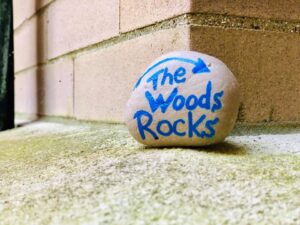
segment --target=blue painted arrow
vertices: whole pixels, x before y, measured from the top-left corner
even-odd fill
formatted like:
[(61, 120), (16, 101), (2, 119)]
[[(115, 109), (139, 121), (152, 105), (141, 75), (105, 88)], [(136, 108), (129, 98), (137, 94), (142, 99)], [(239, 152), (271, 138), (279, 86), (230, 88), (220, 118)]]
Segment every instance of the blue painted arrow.
[(210, 71), (209, 69), (201, 58), (198, 58), (198, 61), (196, 61), (189, 59), (178, 57), (170, 57), (172, 58), (167, 58), (160, 61), (149, 68), (144, 72), (144, 73), (139, 79), (135, 85), (134, 89), (138, 87), (140, 83), (144, 76), (148, 74), (151, 70), (160, 65), (168, 61), (172, 61), (175, 60), (184, 62), (189, 63), (194, 65), (194, 67), (192, 70), (192, 71), (194, 74), (198, 74), (207, 72), (211, 72)]

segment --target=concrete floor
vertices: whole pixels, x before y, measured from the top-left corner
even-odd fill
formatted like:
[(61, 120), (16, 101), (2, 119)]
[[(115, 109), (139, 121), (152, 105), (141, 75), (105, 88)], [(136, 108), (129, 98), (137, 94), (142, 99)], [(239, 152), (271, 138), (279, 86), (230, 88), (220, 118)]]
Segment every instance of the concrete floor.
[(133, 140), (123, 125), (81, 123), (64, 121), (62, 122), (40, 121), (12, 130), (0, 133), (0, 224), (150, 224), (296, 224), (300, 224), (300, 131), (296, 126), (292, 129), (278, 128), (272, 130), (240, 128), (222, 144), (204, 148), (178, 148), (160, 149), (146, 148)]

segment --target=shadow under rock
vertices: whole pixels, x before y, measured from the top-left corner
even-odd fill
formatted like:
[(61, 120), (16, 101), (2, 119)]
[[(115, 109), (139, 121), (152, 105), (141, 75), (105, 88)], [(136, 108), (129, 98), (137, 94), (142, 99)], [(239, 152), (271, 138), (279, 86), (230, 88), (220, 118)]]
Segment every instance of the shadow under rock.
[(202, 152), (212, 153), (228, 155), (244, 155), (248, 154), (248, 151), (244, 148), (236, 144), (228, 142), (229, 141), (224, 141), (222, 142), (217, 144), (206, 146), (197, 147), (193, 146), (187, 147), (189, 146), (177, 146), (179, 147), (173, 146), (164, 146), (162, 147), (146, 146), (142, 149), (144, 150), (170, 150), (174, 149), (190, 150)]
[(236, 144), (225, 141), (222, 142), (214, 145), (205, 146), (194, 149), (196, 150), (203, 151), (213, 153), (223, 154), (228, 155), (245, 155), (249, 152), (246, 149)]

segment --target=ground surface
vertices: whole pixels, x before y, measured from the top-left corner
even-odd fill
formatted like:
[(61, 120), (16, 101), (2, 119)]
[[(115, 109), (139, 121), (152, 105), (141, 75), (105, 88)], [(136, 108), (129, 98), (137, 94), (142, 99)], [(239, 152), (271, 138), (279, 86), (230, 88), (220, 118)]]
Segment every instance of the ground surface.
[(264, 134), (258, 129), (251, 132), (246, 129), (237, 130), (234, 136), (229, 137), (225, 143), (212, 147), (194, 149), (186, 148), (158, 149), (146, 148), (133, 140), (123, 125), (61, 123), (54, 122), (37, 122), (9, 131), (0, 133), (0, 224), (143, 224), (300, 224), (300, 129), (281, 129), (279, 134)]

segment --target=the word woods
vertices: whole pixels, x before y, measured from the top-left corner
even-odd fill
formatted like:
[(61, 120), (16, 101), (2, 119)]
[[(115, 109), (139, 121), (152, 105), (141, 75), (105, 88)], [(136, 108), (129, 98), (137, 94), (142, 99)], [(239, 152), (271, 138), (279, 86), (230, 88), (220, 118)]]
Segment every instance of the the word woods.
[(228, 136), (234, 125), (237, 115), (239, 104), (239, 95), (237, 82), (234, 76), (224, 63), (217, 59), (211, 56), (191, 51), (180, 51), (171, 53), (161, 56), (156, 60), (141, 74), (134, 87), (126, 109), (126, 123), (131, 134), (138, 141), (144, 144), (152, 146), (199, 146), (208, 145), (220, 142)]

